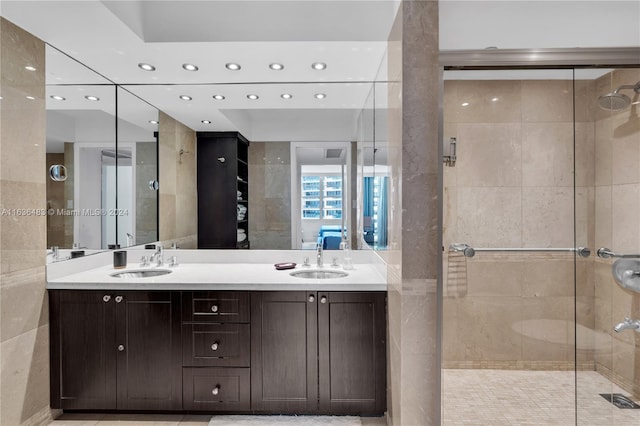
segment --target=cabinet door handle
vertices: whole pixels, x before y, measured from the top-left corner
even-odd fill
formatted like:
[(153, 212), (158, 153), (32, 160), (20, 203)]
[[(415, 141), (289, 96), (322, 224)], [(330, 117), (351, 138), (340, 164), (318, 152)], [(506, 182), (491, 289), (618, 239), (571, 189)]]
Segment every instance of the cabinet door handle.
[(121, 303), (123, 299), (123, 296), (116, 296), (115, 299), (116, 303)]
[(322, 296), (320, 300), (320, 303), (324, 304), (327, 303), (327, 298), (326, 296)]
[(109, 295), (104, 295), (102, 299), (105, 303), (110, 301), (111, 300), (111, 296)]
[(215, 305), (215, 304), (211, 306), (211, 310), (213, 313), (217, 313), (219, 309), (218, 305)]
[(309, 295), (308, 300), (308, 301), (312, 303), (313, 302), (315, 301), (315, 296), (313, 295)]
[(121, 344), (117, 346), (119, 347), (117, 348), (119, 352), (121, 352), (125, 350), (125, 346)]
[(218, 395), (219, 394), (221, 389), (220, 385), (216, 385), (216, 387), (212, 390), (212, 394), (214, 395)]
[(217, 342), (214, 342), (211, 346), (211, 350), (216, 351), (218, 350), (219, 346), (219, 342), (215, 341)]

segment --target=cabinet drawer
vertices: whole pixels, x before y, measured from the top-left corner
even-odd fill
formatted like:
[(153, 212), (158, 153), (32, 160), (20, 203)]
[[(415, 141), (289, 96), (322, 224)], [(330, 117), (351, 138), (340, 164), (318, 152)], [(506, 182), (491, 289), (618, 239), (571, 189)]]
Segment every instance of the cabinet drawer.
[(183, 402), (185, 410), (230, 411), (246, 411), (250, 409), (250, 374), (248, 368), (183, 368)]
[(250, 324), (183, 324), (183, 366), (215, 366), (248, 367), (250, 363)]
[(249, 295), (245, 292), (222, 291), (218, 292), (185, 292), (183, 296), (183, 322), (205, 322), (228, 323), (245, 323), (249, 322)]

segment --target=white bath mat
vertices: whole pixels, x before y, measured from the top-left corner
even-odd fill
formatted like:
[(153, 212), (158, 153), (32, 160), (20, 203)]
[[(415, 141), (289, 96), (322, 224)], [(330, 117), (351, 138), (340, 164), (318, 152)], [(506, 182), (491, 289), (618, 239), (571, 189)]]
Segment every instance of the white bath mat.
[(219, 416), (213, 416), (208, 425), (210, 426), (309, 426), (362, 426), (361, 418), (354, 416), (296, 416), (274, 415), (223, 415)]

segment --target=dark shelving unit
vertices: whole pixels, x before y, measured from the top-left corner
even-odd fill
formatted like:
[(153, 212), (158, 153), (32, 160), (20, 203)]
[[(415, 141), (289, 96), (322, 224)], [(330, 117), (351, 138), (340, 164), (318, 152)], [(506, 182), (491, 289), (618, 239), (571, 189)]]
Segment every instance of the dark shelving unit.
[[(249, 141), (238, 132), (197, 132), (197, 145), (198, 227), (198, 249), (246, 249), (250, 248), (249, 231), (249, 219), (248, 202), (249, 198), (248, 171), (248, 155)], [(238, 232), (240, 228), (244, 230), (246, 237), (243, 241), (238, 241)], [(240, 210), (244, 210), (244, 218), (240, 214)]]

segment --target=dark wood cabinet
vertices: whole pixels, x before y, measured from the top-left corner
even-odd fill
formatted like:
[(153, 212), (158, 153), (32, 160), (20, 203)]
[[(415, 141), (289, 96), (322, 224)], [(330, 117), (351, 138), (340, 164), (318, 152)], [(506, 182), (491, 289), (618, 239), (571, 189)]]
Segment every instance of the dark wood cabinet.
[(381, 415), (386, 409), (386, 297), (384, 293), (302, 292), (252, 292), (252, 338), (251, 342), (252, 410), (285, 413), (311, 413)]
[(70, 409), (116, 409), (116, 388), (115, 305), (112, 295), (102, 292), (80, 291), (53, 291), (49, 293), (50, 307), (50, 318), (51, 404), (52, 408)]
[(317, 411), (318, 380), (317, 371), (317, 305), (315, 292), (255, 292), (251, 294), (251, 312), (252, 322), (251, 345), (251, 407), (254, 411), (278, 413), (308, 413)]
[(190, 411), (284, 414), (329, 414), (382, 415), (386, 409), (386, 294), (381, 292), (251, 291), (118, 291), (50, 290), (51, 372), (51, 407), (67, 410)]
[(370, 414), (383, 413), (386, 408), (386, 305), (384, 293), (319, 292), (318, 316), (319, 404), (321, 412), (348, 414)]
[(180, 324), (180, 294), (176, 292), (115, 292), (116, 302), (117, 385), (118, 389), (117, 408), (121, 410), (166, 410), (182, 408), (182, 378), (180, 372), (182, 364), (182, 352)]
[(184, 409), (197, 411), (224, 412), (230, 411), (243, 412), (250, 410), (250, 337), (251, 331), (249, 301), (249, 292), (221, 291), (197, 291), (195, 292), (183, 292), (182, 299), (183, 355), (183, 381)]
[[(249, 141), (237, 132), (197, 132), (197, 139), (198, 238), (198, 248), (214, 249), (227, 248), (249, 248), (248, 205), (248, 155)], [(244, 239), (238, 238), (243, 231)]]
[(176, 292), (78, 291), (50, 291), (51, 324), (51, 403), (53, 408), (74, 409), (163, 410), (182, 409), (182, 396), (180, 322), (180, 294)]

